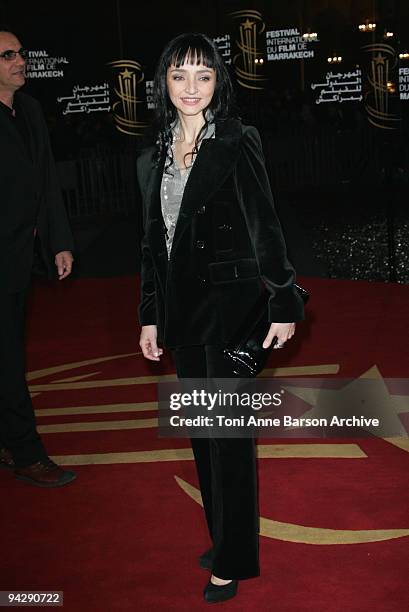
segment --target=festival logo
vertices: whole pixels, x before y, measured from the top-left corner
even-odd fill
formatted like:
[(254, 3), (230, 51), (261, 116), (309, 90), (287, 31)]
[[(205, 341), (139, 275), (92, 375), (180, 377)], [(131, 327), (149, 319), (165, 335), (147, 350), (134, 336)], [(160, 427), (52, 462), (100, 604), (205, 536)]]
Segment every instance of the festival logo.
[(264, 63), (264, 53), (258, 45), (259, 38), (265, 29), (265, 24), (259, 11), (253, 10), (241, 10), (229, 14), (234, 20), (238, 20), (238, 36), (235, 42), (239, 52), (233, 55), (233, 64), (238, 83), (243, 87), (253, 90), (262, 90), (267, 80), (263, 73)]
[(138, 119), (140, 106), (144, 101), (138, 95), (138, 85), (144, 81), (144, 74), (142, 70), (141, 64), (133, 60), (116, 60), (108, 63), (116, 70), (116, 83), (114, 87), (114, 93), (118, 99), (112, 103), (112, 110), (117, 129), (121, 132), (133, 136), (141, 136), (144, 128), (149, 124)]
[(396, 51), (391, 45), (383, 43), (376, 43), (363, 46), (362, 49), (366, 56), (364, 71), (366, 74), (366, 93), (364, 97), (365, 108), (368, 114), (368, 120), (374, 126), (382, 129), (393, 130), (398, 129), (400, 122), (400, 117), (398, 113), (398, 107), (399, 97), (397, 93), (396, 81), (399, 76), (396, 74), (398, 61)]

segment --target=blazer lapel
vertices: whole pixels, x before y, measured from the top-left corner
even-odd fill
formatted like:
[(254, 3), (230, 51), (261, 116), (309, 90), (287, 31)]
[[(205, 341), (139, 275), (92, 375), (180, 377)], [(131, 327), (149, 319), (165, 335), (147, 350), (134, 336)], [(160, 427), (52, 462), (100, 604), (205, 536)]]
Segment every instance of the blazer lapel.
[[(220, 187), (233, 169), (239, 153), (239, 146), (241, 135), (241, 124), (238, 120), (230, 119), (220, 125), (216, 124), (215, 138), (206, 139), (202, 142), (199, 152), (192, 168), (184, 190), (172, 245), (172, 253), (176, 247), (179, 240), (195, 211), (208, 201)], [(146, 189), (147, 223), (147, 230), (156, 246), (159, 252), (166, 249), (166, 245), (163, 216), (162, 217), (160, 189), (165, 161), (165, 156), (155, 168), (153, 160), (154, 147), (147, 157), (147, 173), (149, 177)]]
[(156, 249), (160, 252), (166, 250), (165, 228), (161, 206), (161, 196), (160, 194), (163, 171), (165, 162), (164, 156), (155, 167), (153, 160), (154, 148), (148, 160), (149, 168), (148, 166), (147, 174), (149, 177), (146, 189), (146, 204), (147, 210), (146, 212), (147, 232), (150, 237), (150, 241), (155, 244)]
[(163, 221), (161, 206), (160, 191), (165, 159), (161, 159), (159, 163), (155, 166), (151, 157), (151, 167), (149, 173), (149, 178), (146, 191), (146, 197), (148, 217), (149, 221), (158, 220)]
[(193, 214), (210, 199), (223, 183), (232, 170), (238, 157), (241, 132), (240, 122), (236, 120), (230, 120), (220, 127), (216, 124), (215, 138), (206, 139), (202, 142), (199, 152), (192, 168), (185, 187), (172, 245), (172, 251), (176, 248), (178, 241), (189, 223)]

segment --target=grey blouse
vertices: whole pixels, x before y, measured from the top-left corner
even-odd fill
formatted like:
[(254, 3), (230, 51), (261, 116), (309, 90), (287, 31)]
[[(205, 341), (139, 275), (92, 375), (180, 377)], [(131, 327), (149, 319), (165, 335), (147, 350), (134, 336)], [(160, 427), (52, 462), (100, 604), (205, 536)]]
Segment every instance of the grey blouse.
[[(168, 256), (169, 258), (175, 230), (181, 204), (185, 187), (195, 160), (197, 155), (193, 159), (193, 163), (185, 170), (181, 172), (174, 158), (172, 163), (167, 170), (163, 172), (161, 187), (161, 205), (162, 213), (166, 229), (166, 241)], [(215, 138), (215, 123), (209, 123), (208, 128), (203, 138)]]

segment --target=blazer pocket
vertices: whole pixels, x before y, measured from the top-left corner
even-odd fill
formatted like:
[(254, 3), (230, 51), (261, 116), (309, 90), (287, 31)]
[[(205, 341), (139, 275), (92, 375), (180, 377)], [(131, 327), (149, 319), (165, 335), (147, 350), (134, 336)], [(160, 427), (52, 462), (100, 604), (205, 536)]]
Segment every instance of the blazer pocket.
[(257, 278), (259, 277), (259, 272), (257, 263), (255, 259), (247, 258), (242, 259), (220, 262), (209, 263), (209, 276), (212, 283), (215, 284), (237, 282)]

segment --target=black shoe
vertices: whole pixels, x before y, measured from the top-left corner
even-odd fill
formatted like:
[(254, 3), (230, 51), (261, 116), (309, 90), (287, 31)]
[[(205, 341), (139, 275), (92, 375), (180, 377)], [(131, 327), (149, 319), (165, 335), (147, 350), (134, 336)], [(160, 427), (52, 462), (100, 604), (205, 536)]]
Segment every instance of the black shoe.
[(211, 603), (215, 603), (225, 601), (232, 598), (236, 595), (238, 586), (238, 580), (234, 579), (225, 585), (218, 586), (209, 581), (204, 590), (204, 598), (206, 602)]
[(200, 568), (204, 569), (211, 570), (212, 568), (214, 557), (214, 553), (213, 548), (210, 548), (199, 557), (199, 564)]

